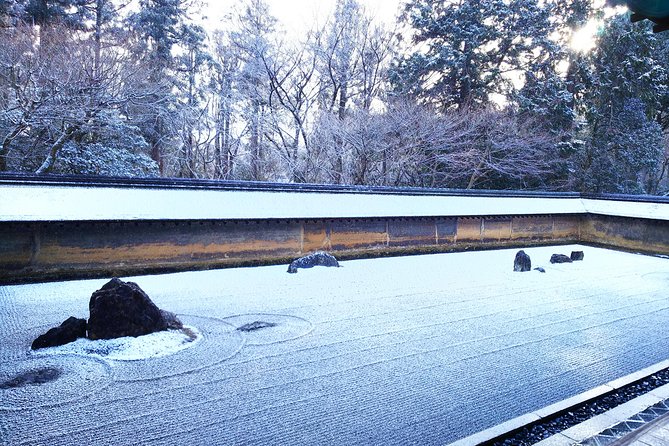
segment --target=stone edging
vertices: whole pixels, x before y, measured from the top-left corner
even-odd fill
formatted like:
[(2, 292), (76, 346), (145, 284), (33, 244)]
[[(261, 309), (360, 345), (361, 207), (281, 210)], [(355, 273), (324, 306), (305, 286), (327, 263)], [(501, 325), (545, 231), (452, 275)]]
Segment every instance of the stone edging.
[[(640, 380), (669, 367), (669, 360), (665, 360), (636, 372), (614, 380), (582, 393), (532, 412), (525, 414), (479, 432), (449, 444), (449, 446), (472, 446), (490, 441), (535, 422), (552, 416), (634, 382)], [(576, 442), (582, 441), (627, 418), (660, 401), (669, 397), (669, 384), (668, 384), (621, 405), (603, 414), (594, 417), (590, 420), (568, 429), (563, 433), (557, 434), (538, 443), (537, 446), (559, 446), (572, 445)], [(586, 425), (592, 421), (592, 426), (587, 426), (587, 432), (577, 436), (576, 428)], [(608, 414), (617, 411), (625, 415), (618, 419), (610, 418)], [(567, 442), (557, 443), (548, 443), (547, 440), (560, 441), (559, 435)], [(564, 435), (573, 429), (571, 434), (579, 438)], [(634, 407), (633, 411), (629, 413), (630, 407)]]

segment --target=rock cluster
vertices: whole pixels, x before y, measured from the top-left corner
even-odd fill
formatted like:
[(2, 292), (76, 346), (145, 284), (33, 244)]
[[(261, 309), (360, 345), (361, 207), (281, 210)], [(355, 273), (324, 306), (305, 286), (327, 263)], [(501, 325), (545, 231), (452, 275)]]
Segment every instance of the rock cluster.
[(571, 263), (574, 261), (582, 261), (584, 258), (584, 251), (572, 251), (569, 257), (563, 254), (552, 254), (550, 261), (552, 263)]
[(89, 303), (90, 316), (88, 320), (70, 317), (58, 327), (52, 328), (46, 333), (38, 337), (32, 344), (31, 348), (36, 349), (63, 345), (79, 338), (86, 337), (93, 340), (98, 339), (110, 339), (128, 336), (135, 337), (169, 329), (179, 329), (184, 327), (175, 314), (159, 309), (136, 283), (123, 281), (114, 278), (92, 294)]
[(340, 266), (336, 258), (330, 254), (322, 251), (319, 251), (297, 259), (291, 262), (288, 269), (287, 273), (297, 273), (298, 268), (310, 268), (317, 266), (338, 267)]
[[(550, 259), (550, 263), (554, 264), (557, 263), (571, 263), (574, 261), (581, 261), (584, 259), (584, 255), (583, 251), (572, 251), (569, 257), (563, 254), (553, 254)], [(517, 252), (514, 262), (514, 271), (522, 272), (531, 270), (531, 258), (522, 250)], [(544, 273), (546, 272), (544, 268), (540, 267), (536, 267), (534, 270)]]

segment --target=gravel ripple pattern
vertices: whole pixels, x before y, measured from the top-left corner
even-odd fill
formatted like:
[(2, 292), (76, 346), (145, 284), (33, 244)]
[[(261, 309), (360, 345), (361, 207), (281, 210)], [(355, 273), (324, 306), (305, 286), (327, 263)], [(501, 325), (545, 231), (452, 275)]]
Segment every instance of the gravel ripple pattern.
[[(561, 400), (656, 363), (669, 357), (669, 260), (584, 246), (526, 248), (534, 266), (543, 266), (547, 272), (513, 273), (514, 250), (458, 253), (342, 262), (345, 268), (315, 268), (292, 275), (285, 273), (285, 265), (126, 278), (138, 283), (159, 307), (173, 311), (204, 335), (200, 343), (170, 356), (142, 361), (101, 361), (93, 363), (79, 357), (39, 358), (58, 362), (64, 373), (53, 382), (17, 389), (21, 394), (0, 393), (0, 445), (210, 445), (214, 444), (289, 445), (442, 445)], [(30, 367), (28, 327), (56, 325), (70, 315), (84, 317), (90, 294), (104, 283), (103, 279), (0, 287), (0, 359), (4, 376)], [(573, 250), (584, 250), (585, 261), (551, 266), (549, 259), (552, 253), (569, 254)]]

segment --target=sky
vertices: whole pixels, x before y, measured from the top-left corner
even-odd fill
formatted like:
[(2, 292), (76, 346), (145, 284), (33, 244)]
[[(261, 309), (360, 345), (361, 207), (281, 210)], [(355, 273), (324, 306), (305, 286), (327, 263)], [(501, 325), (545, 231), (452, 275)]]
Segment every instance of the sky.
[[(334, 9), (336, 0), (266, 0), (271, 9), (273, 14), (285, 28), (289, 34), (299, 35), (312, 28), (314, 22), (322, 22)], [(401, 0), (358, 0), (368, 12), (368, 14), (380, 22), (393, 23), (397, 14)], [(216, 22), (226, 15), (233, 11), (234, 5), (239, 3), (235, 0), (208, 0), (208, 5), (205, 12), (208, 16), (211, 28), (216, 28)]]
[[(266, 0), (273, 13), (289, 36), (300, 36), (313, 28), (314, 24), (322, 23), (333, 11), (337, 0)], [(394, 24), (400, 7), (404, 0), (358, 0), (372, 17), (379, 23)], [(203, 12), (207, 17), (207, 28), (212, 29), (219, 28), (218, 24), (225, 15), (231, 13), (242, 0), (205, 0), (205, 8)], [(595, 35), (601, 25), (600, 21), (593, 20), (580, 30), (576, 30), (571, 42), (573, 48), (580, 51), (590, 51), (595, 45)], [(604, 0), (594, 0), (594, 7), (600, 7), (604, 6)], [(609, 8), (606, 12), (607, 16), (621, 11)]]

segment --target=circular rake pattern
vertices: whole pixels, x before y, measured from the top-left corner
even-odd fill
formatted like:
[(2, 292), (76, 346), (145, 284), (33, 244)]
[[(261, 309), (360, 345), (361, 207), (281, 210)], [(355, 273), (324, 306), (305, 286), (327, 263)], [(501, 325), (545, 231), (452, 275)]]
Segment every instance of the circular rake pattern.
[[(178, 315), (185, 325), (196, 327), (202, 337), (190, 347), (166, 356), (134, 360), (118, 360), (93, 356), (41, 353), (34, 355), (33, 361), (42, 361), (41, 365), (29, 365), (20, 360), (3, 364), (5, 372), (0, 377), (5, 381), (17, 378), (19, 374), (51, 367), (61, 372), (63, 376), (43, 385), (55, 388), (61, 383), (68, 386), (70, 393), (78, 392), (79, 388), (76, 384), (68, 384), (79, 375), (89, 383), (99, 384), (100, 379), (86, 378), (87, 374), (93, 374), (90, 364), (94, 364), (106, 372), (97, 374), (104, 377), (104, 387), (111, 381), (128, 382), (150, 381), (182, 375), (202, 370), (230, 359), (242, 350), (244, 345), (266, 345), (293, 340), (306, 335), (314, 328), (309, 321), (295, 316), (259, 313), (234, 316), (222, 319), (193, 315)], [(1, 399), (10, 403), (6, 407), (0, 405), (0, 409), (31, 407), (20, 402), (24, 399), (30, 401), (37, 388), (32, 385), (1, 391), (9, 394)], [(47, 397), (45, 401), (57, 405), (62, 399)], [(62, 393), (64, 402), (72, 399), (66, 391)], [(83, 389), (81, 397), (91, 393)], [(40, 331), (42, 327), (31, 331)]]
[(114, 379), (118, 381), (148, 381), (181, 375), (201, 370), (224, 361), (236, 355), (241, 349), (244, 343), (244, 339), (234, 326), (222, 320), (209, 317), (190, 315), (178, 315), (185, 325), (196, 327), (199, 331), (202, 337), (190, 347), (168, 356), (136, 360), (108, 360), (114, 372)]
[(244, 337), (246, 344), (251, 345), (266, 345), (293, 340), (304, 336), (312, 331), (313, 325), (305, 319), (293, 316), (277, 314), (267, 314), (260, 313), (256, 314), (247, 314), (228, 317), (222, 320), (235, 327), (237, 331)]
[(660, 282), (665, 284), (669, 284), (669, 271), (656, 271), (654, 272), (650, 272), (642, 275), (643, 279), (650, 280)]
[(55, 406), (85, 398), (107, 387), (112, 381), (112, 373), (110, 367), (105, 361), (95, 358), (73, 355), (54, 355), (45, 356), (26, 357), (22, 359), (4, 362), (0, 364), (0, 411), (10, 411), (34, 408)]

